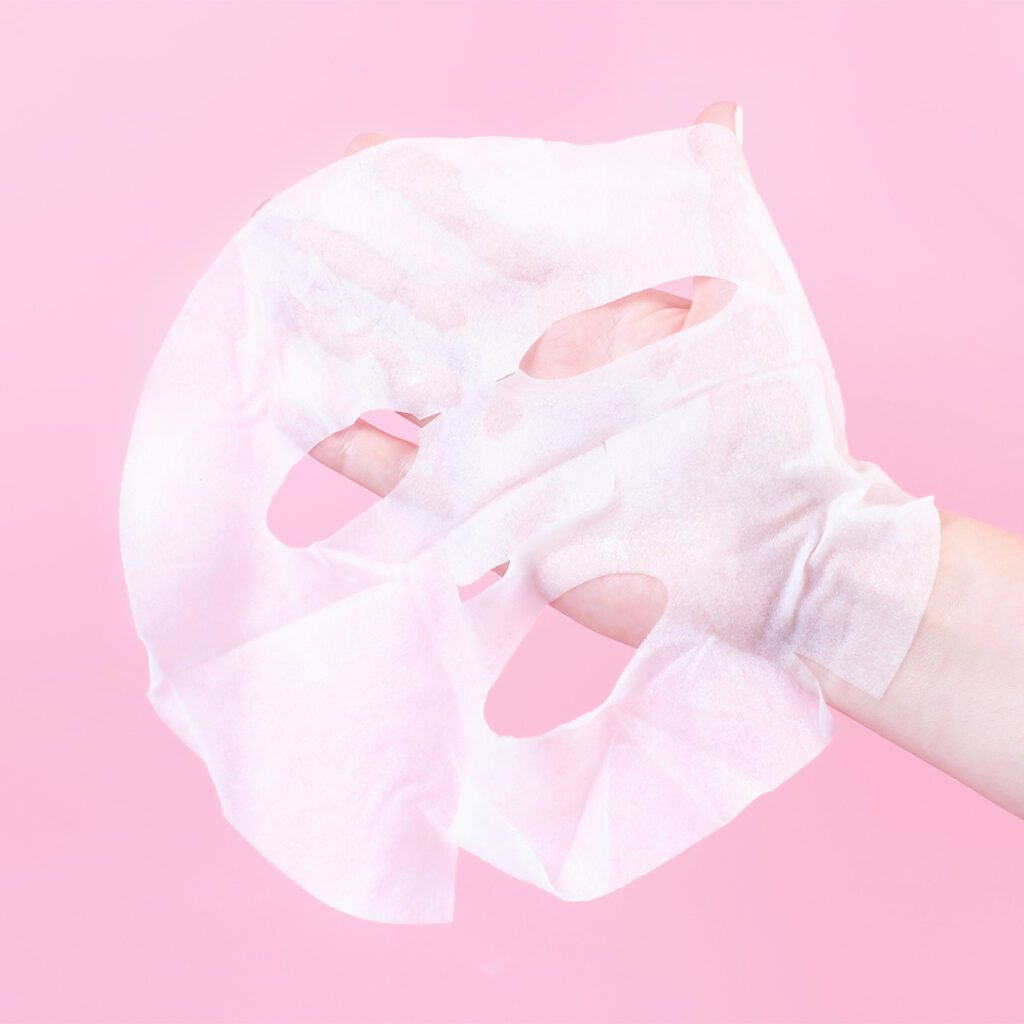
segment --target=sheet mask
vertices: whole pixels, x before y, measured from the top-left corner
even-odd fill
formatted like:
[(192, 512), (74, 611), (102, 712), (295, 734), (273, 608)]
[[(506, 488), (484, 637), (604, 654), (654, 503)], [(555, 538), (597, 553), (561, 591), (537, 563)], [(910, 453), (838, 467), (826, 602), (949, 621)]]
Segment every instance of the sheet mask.
[[(815, 757), (830, 738), (831, 720), (803, 654), (879, 698), (907, 654), (938, 568), (939, 521), (932, 497), (913, 499), (876, 466), (850, 456), (834, 370), (798, 280), (731, 132), (711, 123), (596, 146), (498, 137), (393, 140), (332, 164), (266, 203), (230, 242), (189, 297), (153, 366), (137, 414), (122, 485), (121, 540), (133, 615), (150, 657), (150, 698), (160, 716), (207, 765), (227, 819), (270, 861), (320, 900), (351, 915), (386, 922), (451, 921), (458, 849), (569, 901), (599, 897), (650, 871), (722, 825)], [(497, 736), (483, 717), (487, 692), (548, 601), (577, 585), (609, 573), (646, 573), (665, 584), (666, 610), (601, 706), (538, 737)], [(325, 540), (300, 549), (283, 545), (267, 526), (267, 508), (289, 471), (318, 442), (374, 408), (440, 415), (423, 428), (416, 463), (394, 491)], [(713, 318), (576, 377), (536, 380), (518, 367), (528, 349), (554, 321), (652, 286), (698, 274), (734, 283), (734, 297)], [(501, 580), (464, 604), (457, 590), (506, 560), (512, 565)]]

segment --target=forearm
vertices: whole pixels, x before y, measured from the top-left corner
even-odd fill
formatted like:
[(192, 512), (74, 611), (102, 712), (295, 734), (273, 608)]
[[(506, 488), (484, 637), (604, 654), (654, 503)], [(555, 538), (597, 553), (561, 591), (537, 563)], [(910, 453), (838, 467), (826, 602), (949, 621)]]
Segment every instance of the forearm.
[(1024, 817), (1024, 540), (998, 528), (943, 510), (940, 562), (930, 601), (908, 655), (880, 701), (874, 699), (810, 660), (808, 664), (819, 680), (827, 701), (840, 711), (919, 756), (1017, 814)]

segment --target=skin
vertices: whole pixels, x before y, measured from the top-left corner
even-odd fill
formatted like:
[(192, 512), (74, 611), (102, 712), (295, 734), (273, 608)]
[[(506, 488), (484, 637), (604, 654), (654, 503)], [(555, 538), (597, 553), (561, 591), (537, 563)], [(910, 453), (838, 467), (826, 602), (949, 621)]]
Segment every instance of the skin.
[[(942, 509), (941, 560), (929, 603), (909, 653), (881, 700), (874, 699), (805, 657), (831, 706), (929, 762), (1019, 816), (1024, 817), (1024, 538)], [(709, 318), (728, 301), (733, 286), (715, 279), (695, 278), (693, 301), (652, 289), (567, 318), (545, 332), (523, 359), (521, 369), (532, 376), (547, 378), (569, 376), (597, 366)], [(647, 575), (606, 576), (572, 589), (551, 604), (589, 629), (637, 647), (656, 622), (666, 603), (663, 584)], [(378, 494), (387, 494), (411, 467), (418, 447), (359, 420), (318, 444), (310, 453), (320, 462)], [(741, 132), (739, 107), (722, 101), (705, 108), (696, 123), (713, 122)], [(366, 133), (351, 141), (346, 156), (387, 140), (387, 136)]]

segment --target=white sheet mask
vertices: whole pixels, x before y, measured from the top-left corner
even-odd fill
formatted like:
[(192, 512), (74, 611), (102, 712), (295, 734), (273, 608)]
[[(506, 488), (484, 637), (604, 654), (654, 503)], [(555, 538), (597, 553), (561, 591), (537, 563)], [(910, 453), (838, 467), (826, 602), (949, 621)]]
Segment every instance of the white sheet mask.
[[(188, 299), (152, 369), (137, 414), (122, 486), (121, 539), (133, 614), (151, 660), (150, 698), (162, 718), (207, 764), (227, 819), (275, 865), (321, 900), (352, 915), (387, 922), (450, 921), (458, 848), (567, 900), (596, 898), (653, 869), (723, 824), (812, 759), (828, 741), (832, 722), (802, 654), (879, 698), (909, 650), (938, 566), (939, 520), (932, 497), (912, 499), (877, 467), (849, 456), (838, 385), (813, 316), (731, 131), (703, 124), (594, 146), (509, 138), (391, 140), (333, 164), (266, 203), (228, 245)], [(497, 736), (483, 716), (487, 693), (547, 602), (574, 586), (609, 573), (648, 573), (667, 590), (665, 611), (601, 706), (538, 737)], [(374, 408), (430, 415), (413, 468), (393, 492), (322, 542), (289, 548), (267, 528), (267, 508), (289, 471), (315, 444)], [(734, 283), (733, 299), (712, 318), (579, 376), (540, 381), (518, 369), (524, 354), (554, 321), (655, 285), (698, 275)], [(507, 560), (508, 574), (468, 602), (457, 590)]]

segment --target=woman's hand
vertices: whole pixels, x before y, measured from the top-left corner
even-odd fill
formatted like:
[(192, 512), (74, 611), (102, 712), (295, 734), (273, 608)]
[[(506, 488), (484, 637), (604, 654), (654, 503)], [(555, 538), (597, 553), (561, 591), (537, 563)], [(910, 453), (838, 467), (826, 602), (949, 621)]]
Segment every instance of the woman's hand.
[[(880, 701), (805, 658), (830, 704), (1017, 814), (1024, 817), (1024, 539), (943, 510), (941, 559), (929, 605), (908, 655)], [(715, 279), (696, 278), (692, 302), (666, 291), (647, 290), (569, 317), (549, 328), (525, 355), (520, 368), (528, 375), (545, 378), (571, 376), (608, 362), (711, 317), (730, 298), (731, 286)], [(592, 630), (637, 647), (659, 618), (666, 598), (661, 584), (647, 575), (625, 574), (594, 579), (565, 593), (552, 603), (554, 607)], [(321, 462), (380, 495), (387, 494), (410, 469), (418, 447), (360, 420), (319, 443), (310, 453)], [(732, 103), (715, 103), (704, 110), (696, 122), (715, 122), (740, 133), (740, 109)], [(387, 136), (368, 134), (357, 137), (348, 147), (347, 156), (386, 140)]]

